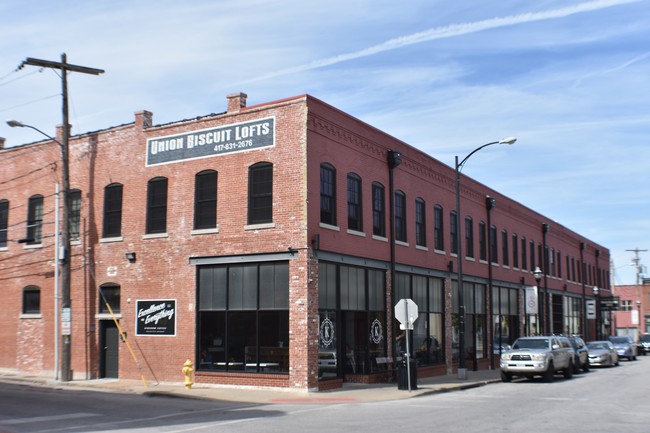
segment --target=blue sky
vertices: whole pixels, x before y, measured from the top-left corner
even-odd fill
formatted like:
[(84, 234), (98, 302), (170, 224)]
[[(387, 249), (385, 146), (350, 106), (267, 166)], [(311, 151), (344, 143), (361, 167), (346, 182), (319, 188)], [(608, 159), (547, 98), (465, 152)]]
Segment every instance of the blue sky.
[[(635, 284), (634, 249), (650, 250), (650, 0), (540, 1), (418, 0), (310, 0), (220, 0), (170, 1), (166, 0), (10, 1), (1, 2), (0, 59), (0, 119), (18, 119), (53, 135), (61, 120), (60, 78), (52, 71), (31, 66), (15, 71), (26, 57), (58, 61), (65, 52), (69, 63), (106, 70), (104, 75), (69, 74), (70, 118), (75, 134), (132, 122), (134, 111), (152, 110), (156, 124), (225, 111), (225, 95), (241, 91), (248, 94), (248, 105), (308, 93), (420, 149), (448, 165), (483, 144), (513, 135), (519, 139), (514, 146), (494, 146), (472, 157), (462, 172), (503, 194), (610, 249), (615, 284)], [(42, 139), (32, 130), (8, 127), (0, 123), (0, 133), (10, 147)], [(641, 264), (650, 262), (650, 252), (641, 252)]]

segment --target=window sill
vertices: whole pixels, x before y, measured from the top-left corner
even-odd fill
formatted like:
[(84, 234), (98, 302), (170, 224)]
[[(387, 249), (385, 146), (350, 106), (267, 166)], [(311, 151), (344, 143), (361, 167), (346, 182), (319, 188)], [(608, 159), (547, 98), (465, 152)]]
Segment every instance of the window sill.
[(118, 236), (120, 237), (114, 237), (102, 238), (98, 241), (101, 243), (105, 243), (120, 242), (124, 240), (122, 236)]
[(151, 239), (156, 239), (167, 238), (169, 237), (168, 233), (156, 233), (152, 234), (146, 234), (142, 236), (143, 241), (144, 240)]
[(396, 240), (395, 243), (396, 245), (405, 246), (403, 247), (408, 247), (410, 246), (408, 242), (400, 241)]
[(324, 223), (320, 222), (320, 227), (325, 229), (337, 231), (340, 231), (340, 227), (337, 226)]
[(42, 319), (42, 314), (40, 313), (24, 313), (20, 314), (20, 319), (30, 320), (37, 319)]
[(372, 239), (385, 242), (388, 242), (388, 239), (386, 237), (375, 235), (374, 236), (373, 234)]
[(24, 246), (24, 249), (39, 249), (43, 247), (43, 244), (41, 243), (37, 244), (29, 244)]
[(446, 255), (446, 252), (443, 250), (438, 249), (434, 249), (434, 253), (442, 255)]
[(196, 235), (213, 234), (219, 233), (219, 228), (218, 226), (214, 228), (204, 229), (196, 229), (192, 230), (190, 234), (192, 235)]
[[(95, 315), (95, 319), (98, 320), (106, 320), (113, 319), (113, 316), (109, 313), (98, 313)], [(114, 313), (114, 315), (116, 319), (120, 319), (122, 318), (122, 314), (118, 312), (119, 313)]]
[(424, 251), (429, 251), (428, 247), (419, 245), (416, 245), (416, 249)]
[(0, 247), (0, 252), (7, 251), (9, 251), (9, 248), (7, 247)]
[(366, 237), (366, 234), (363, 232), (348, 229), (347, 232), (348, 234), (361, 237)]
[(271, 223), (254, 224), (246, 225), (244, 226), (244, 230), (248, 231), (252, 230), (256, 230), (271, 229), (276, 227), (275, 223), (271, 222)]

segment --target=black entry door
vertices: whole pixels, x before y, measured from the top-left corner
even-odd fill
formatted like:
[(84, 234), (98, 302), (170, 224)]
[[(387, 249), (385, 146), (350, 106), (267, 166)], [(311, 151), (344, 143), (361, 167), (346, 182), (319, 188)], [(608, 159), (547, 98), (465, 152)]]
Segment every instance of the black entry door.
[(118, 378), (119, 364), (119, 332), (116, 324), (112, 321), (100, 321), (100, 354), (99, 358), (100, 364), (100, 369), (99, 373), (101, 378)]

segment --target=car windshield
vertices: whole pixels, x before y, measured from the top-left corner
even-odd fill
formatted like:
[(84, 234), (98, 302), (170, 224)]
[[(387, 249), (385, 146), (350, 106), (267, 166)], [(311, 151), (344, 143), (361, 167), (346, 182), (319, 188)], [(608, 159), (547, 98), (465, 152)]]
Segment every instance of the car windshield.
[(513, 346), (514, 349), (543, 349), (548, 348), (549, 344), (549, 339), (518, 339)]
[(629, 341), (627, 337), (610, 337), (610, 341), (615, 344), (625, 344), (629, 343)]
[(609, 347), (607, 343), (605, 342), (597, 342), (593, 343), (588, 343), (587, 345), (588, 349), (594, 350), (597, 349), (609, 349)]

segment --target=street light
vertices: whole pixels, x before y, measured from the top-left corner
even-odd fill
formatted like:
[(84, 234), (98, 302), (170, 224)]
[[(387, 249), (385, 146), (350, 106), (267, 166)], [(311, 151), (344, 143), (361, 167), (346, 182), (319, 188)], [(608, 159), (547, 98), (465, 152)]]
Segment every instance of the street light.
[(600, 312), (600, 303), (599, 296), (600, 290), (597, 286), (593, 286), (593, 293), (596, 298), (596, 340), (600, 340), (600, 322), (599, 317), (601, 313)]
[[(32, 129), (53, 141), (60, 147), (62, 156), (62, 198), (63, 202), (62, 211), (62, 219), (63, 223), (61, 228), (62, 246), (59, 260), (61, 283), (61, 318), (70, 321), (71, 293), (71, 261), (69, 256), (71, 249), (69, 231), (69, 222), (70, 210), (69, 195), (70, 191), (69, 176), (68, 140), (64, 140), (64, 144), (37, 128), (15, 120), (10, 120), (6, 123), (11, 127), (24, 127)], [(72, 379), (71, 364), (71, 330), (62, 328), (61, 331), (62, 344), (61, 357), (61, 381), (69, 381)], [(60, 248), (57, 244), (56, 248)]]
[(534, 278), (537, 284), (538, 298), (538, 321), (539, 331), (538, 329), (539, 334), (544, 334), (543, 327), (543, 312), (539, 286), (542, 276), (542, 272), (538, 265), (534, 270), (533, 273)]
[(459, 356), (458, 379), (467, 379), (467, 371), (465, 367), (465, 307), (463, 289), (462, 261), (461, 256), (462, 249), (461, 238), (461, 231), (460, 188), (460, 173), (466, 161), (475, 153), (488, 146), (496, 144), (506, 144), (511, 145), (516, 142), (516, 137), (511, 137), (488, 143), (477, 148), (470, 153), (459, 163), (459, 158), (455, 155), (455, 175), (456, 213), (456, 234), (457, 256), (457, 277), (458, 289), (459, 311)]

